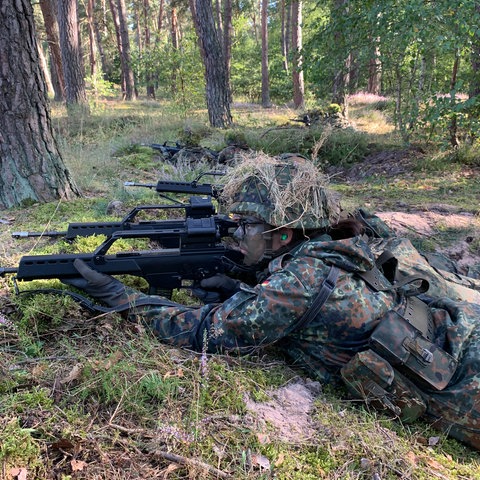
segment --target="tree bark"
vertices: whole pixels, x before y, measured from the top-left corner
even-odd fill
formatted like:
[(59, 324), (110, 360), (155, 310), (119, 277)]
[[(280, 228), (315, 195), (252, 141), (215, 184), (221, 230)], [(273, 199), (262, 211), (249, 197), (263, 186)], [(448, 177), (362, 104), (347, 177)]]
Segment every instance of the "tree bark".
[(219, 0), (215, 0), (215, 25), (219, 34), (220, 39), (221, 38), (223, 34), (222, 13), (221, 1)]
[(172, 64), (171, 81), (171, 91), (174, 96), (177, 92), (177, 79), (178, 63), (176, 55), (178, 54), (179, 42), (178, 20), (177, 17), (177, 10), (175, 6), (171, 6), (171, 26), (170, 30), (171, 36), (172, 47), (175, 53), (175, 58), (173, 66)]
[(367, 90), (369, 94), (380, 95), (381, 91), (381, 69), (380, 50), (378, 45), (379, 39), (376, 39), (375, 46), (372, 57), (369, 62), (369, 77)]
[(233, 29), (232, 18), (232, 0), (224, 0), (224, 15), (223, 38), (223, 43), (225, 63), (226, 73), (226, 81), (229, 98), (228, 100), (230, 104), (232, 102), (231, 85), (231, 57)]
[(63, 161), (54, 138), (46, 91), (45, 82), (40, 69), (32, 8), (30, 0), (3, 0), (0, 4), (0, 86), (0, 165), (0, 209), (30, 204), (34, 202), (45, 202), (61, 199), (72, 199), (80, 194)]
[[(114, 25), (117, 44), (117, 48), (119, 52), (119, 57), (121, 62), (123, 61), (122, 48), (122, 44), (120, 32), (120, 25), (118, 11), (115, 0), (109, 0), (109, 3), (112, 16), (113, 23)], [(126, 86), (126, 80), (123, 65), (121, 65), (121, 73), (120, 78), (122, 93), (122, 97), (125, 98)]]
[[(472, 70), (472, 80), (470, 84), (469, 97), (472, 98), (476, 96), (480, 95), (480, 33), (477, 27), (474, 36), (472, 46), (471, 62)], [(478, 19), (480, 16), (480, 2), (477, 2), (475, 6), (475, 15)]]
[(270, 108), (271, 106), (270, 98), (269, 81), (268, 57), (269, 53), (268, 38), (268, 0), (262, 0), (261, 22), (262, 42), (262, 66), (261, 70), (262, 74), (262, 84), (261, 88), (262, 96), (262, 108)]
[(289, 69), (288, 66), (288, 39), (289, 23), (290, 19), (289, 14), (287, 19), (287, 8), (289, 12), (290, 4), (286, 5), (286, 0), (281, 0), (281, 42), (282, 60), (283, 68), (287, 74)]
[(160, 0), (159, 11), (158, 15), (157, 28), (156, 43), (159, 43), (160, 39), (160, 35), (162, 30), (162, 26), (164, 11), (164, 0)]
[(86, 95), (80, 39), (78, 28), (77, 5), (77, 0), (58, 0), (58, 14), (59, 34), (62, 58), (62, 62), (65, 82), (66, 100), (67, 109), (70, 115), (83, 114), (89, 114), (89, 109)]
[(96, 39), (94, 24), (94, 0), (87, 0), (87, 10), (86, 8), (87, 16), (87, 20), (89, 40), (89, 50), (90, 70), (91, 78), (95, 78), (97, 73), (97, 67), (96, 54), (97, 50)]
[(121, 44), (121, 49), (119, 49), (121, 58), (121, 63), (125, 81), (125, 90), (123, 94), (124, 99), (128, 101), (136, 100), (137, 96), (136, 97), (133, 71), (131, 63), (130, 46), (127, 21), (127, 15), (125, 3), (125, 0), (117, 0), (117, 7), (119, 26), (119, 33)]
[(49, 48), (50, 56), (52, 63), (51, 69), (54, 70), (52, 76), (52, 80), (54, 91), (54, 101), (61, 101), (65, 100), (65, 82), (63, 72), (61, 52), (59, 40), (59, 31), (56, 10), (56, 4), (53, 4), (54, 0), (39, 0), (45, 27)]
[(37, 44), (38, 48), (39, 60), (40, 67), (44, 76), (46, 84), (47, 90), (48, 95), (54, 96), (55, 94), (54, 88), (48, 66), (43, 49), (39, 41)]
[(452, 70), (451, 80), (450, 85), (450, 101), (452, 110), (452, 114), (448, 129), (449, 131), (449, 137), (450, 143), (453, 148), (457, 148), (459, 145), (458, 136), (457, 115), (454, 110), (456, 102), (456, 87), (458, 72), (460, 64), (460, 54), (457, 48), (455, 53), (454, 62)]
[(305, 105), (304, 92), (303, 64), (302, 45), (302, 0), (293, 0), (291, 4), (292, 12), (292, 48), (294, 57), (292, 70), (293, 88), (293, 97), (294, 107), (298, 109), (303, 109)]
[(226, 70), (222, 47), (218, 34), (214, 24), (213, 8), (210, 0), (191, 0), (192, 15), (194, 15), (194, 22), (199, 40), (200, 50), (205, 69), (206, 91), (206, 101), (210, 125), (214, 127), (224, 128), (232, 124), (232, 119), (229, 100), (231, 96), (228, 90)]

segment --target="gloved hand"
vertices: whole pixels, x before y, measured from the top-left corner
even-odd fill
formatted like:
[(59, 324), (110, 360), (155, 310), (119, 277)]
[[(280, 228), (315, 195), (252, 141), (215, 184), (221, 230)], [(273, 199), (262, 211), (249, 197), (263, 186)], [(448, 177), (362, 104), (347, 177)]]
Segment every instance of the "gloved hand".
[(219, 303), (224, 301), (239, 291), (241, 282), (222, 274), (217, 274), (213, 276), (202, 280), (197, 284), (193, 286), (192, 291), (193, 295), (194, 295), (205, 303)]
[(82, 260), (78, 258), (74, 260), (73, 264), (81, 276), (76, 278), (68, 279), (62, 279), (63, 283), (73, 286), (84, 291), (89, 295), (103, 302), (109, 306), (114, 307), (126, 303), (131, 299), (126, 290), (125, 285), (113, 277), (96, 271), (92, 269)]

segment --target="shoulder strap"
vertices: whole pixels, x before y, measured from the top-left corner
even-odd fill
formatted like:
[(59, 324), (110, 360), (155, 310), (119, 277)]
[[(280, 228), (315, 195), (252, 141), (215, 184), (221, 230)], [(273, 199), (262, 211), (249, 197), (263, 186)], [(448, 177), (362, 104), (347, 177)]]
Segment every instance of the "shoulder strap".
[(151, 296), (151, 295), (113, 307), (107, 307), (93, 303), (83, 295), (67, 290), (51, 288), (44, 288), (40, 289), (25, 290), (17, 292), (17, 294), (22, 295), (50, 294), (70, 297), (77, 302), (84, 308), (93, 313), (123, 312), (138, 307), (147, 305), (166, 306), (180, 306), (180, 304), (171, 301), (162, 297)]
[(292, 332), (304, 327), (310, 323), (318, 314), (321, 308), (325, 303), (334, 289), (339, 275), (340, 269), (332, 265), (328, 274), (322, 283), (320, 290), (309, 307), (303, 315), (297, 322)]

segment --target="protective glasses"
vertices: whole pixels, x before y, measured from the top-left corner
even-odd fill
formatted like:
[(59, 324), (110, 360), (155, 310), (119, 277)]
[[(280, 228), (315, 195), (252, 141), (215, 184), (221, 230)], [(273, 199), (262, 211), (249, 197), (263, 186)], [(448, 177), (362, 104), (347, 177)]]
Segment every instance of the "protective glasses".
[(258, 227), (253, 227), (256, 226), (261, 225), (265, 225), (265, 222), (261, 221), (258, 219), (254, 217), (247, 217), (239, 219), (238, 218), (237, 225), (238, 223), (238, 228), (242, 230), (243, 235), (246, 235), (247, 233), (251, 233), (252, 229), (253, 230), (259, 231)]

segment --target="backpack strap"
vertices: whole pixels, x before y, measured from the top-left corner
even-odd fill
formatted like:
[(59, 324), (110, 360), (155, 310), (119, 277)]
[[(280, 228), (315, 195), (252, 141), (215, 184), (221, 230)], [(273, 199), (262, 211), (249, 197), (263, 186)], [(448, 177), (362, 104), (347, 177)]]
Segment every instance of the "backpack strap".
[(429, 281), (422, 277), (417, 275), (408, 275), (404, 276), (400, 275), (397, 268), (398, 261), (391, 251), (385, 250), (376, 260), (375, 265), (372, 269), (366, 272), (355, 272), (355, 274), (371, 287), (375, 291), (399, 291), (406, 298), (404, 311), (401, 316), (420, 331), (428, 339), (433, 339), (434, 335), (434, 325), (431, 313), (427, 305), (421, 300), (417, 296), (428, 291), (429, 287)]
[(318, 314), (320, 310), (327, 300), (335, 288), (340, 271), (338, 267), (332, 265), (327, 276), (323, 281), (319, 291), (314, 299), (312, 303), (297, 322), (292, 332), (304, 327), (308, 325)]

